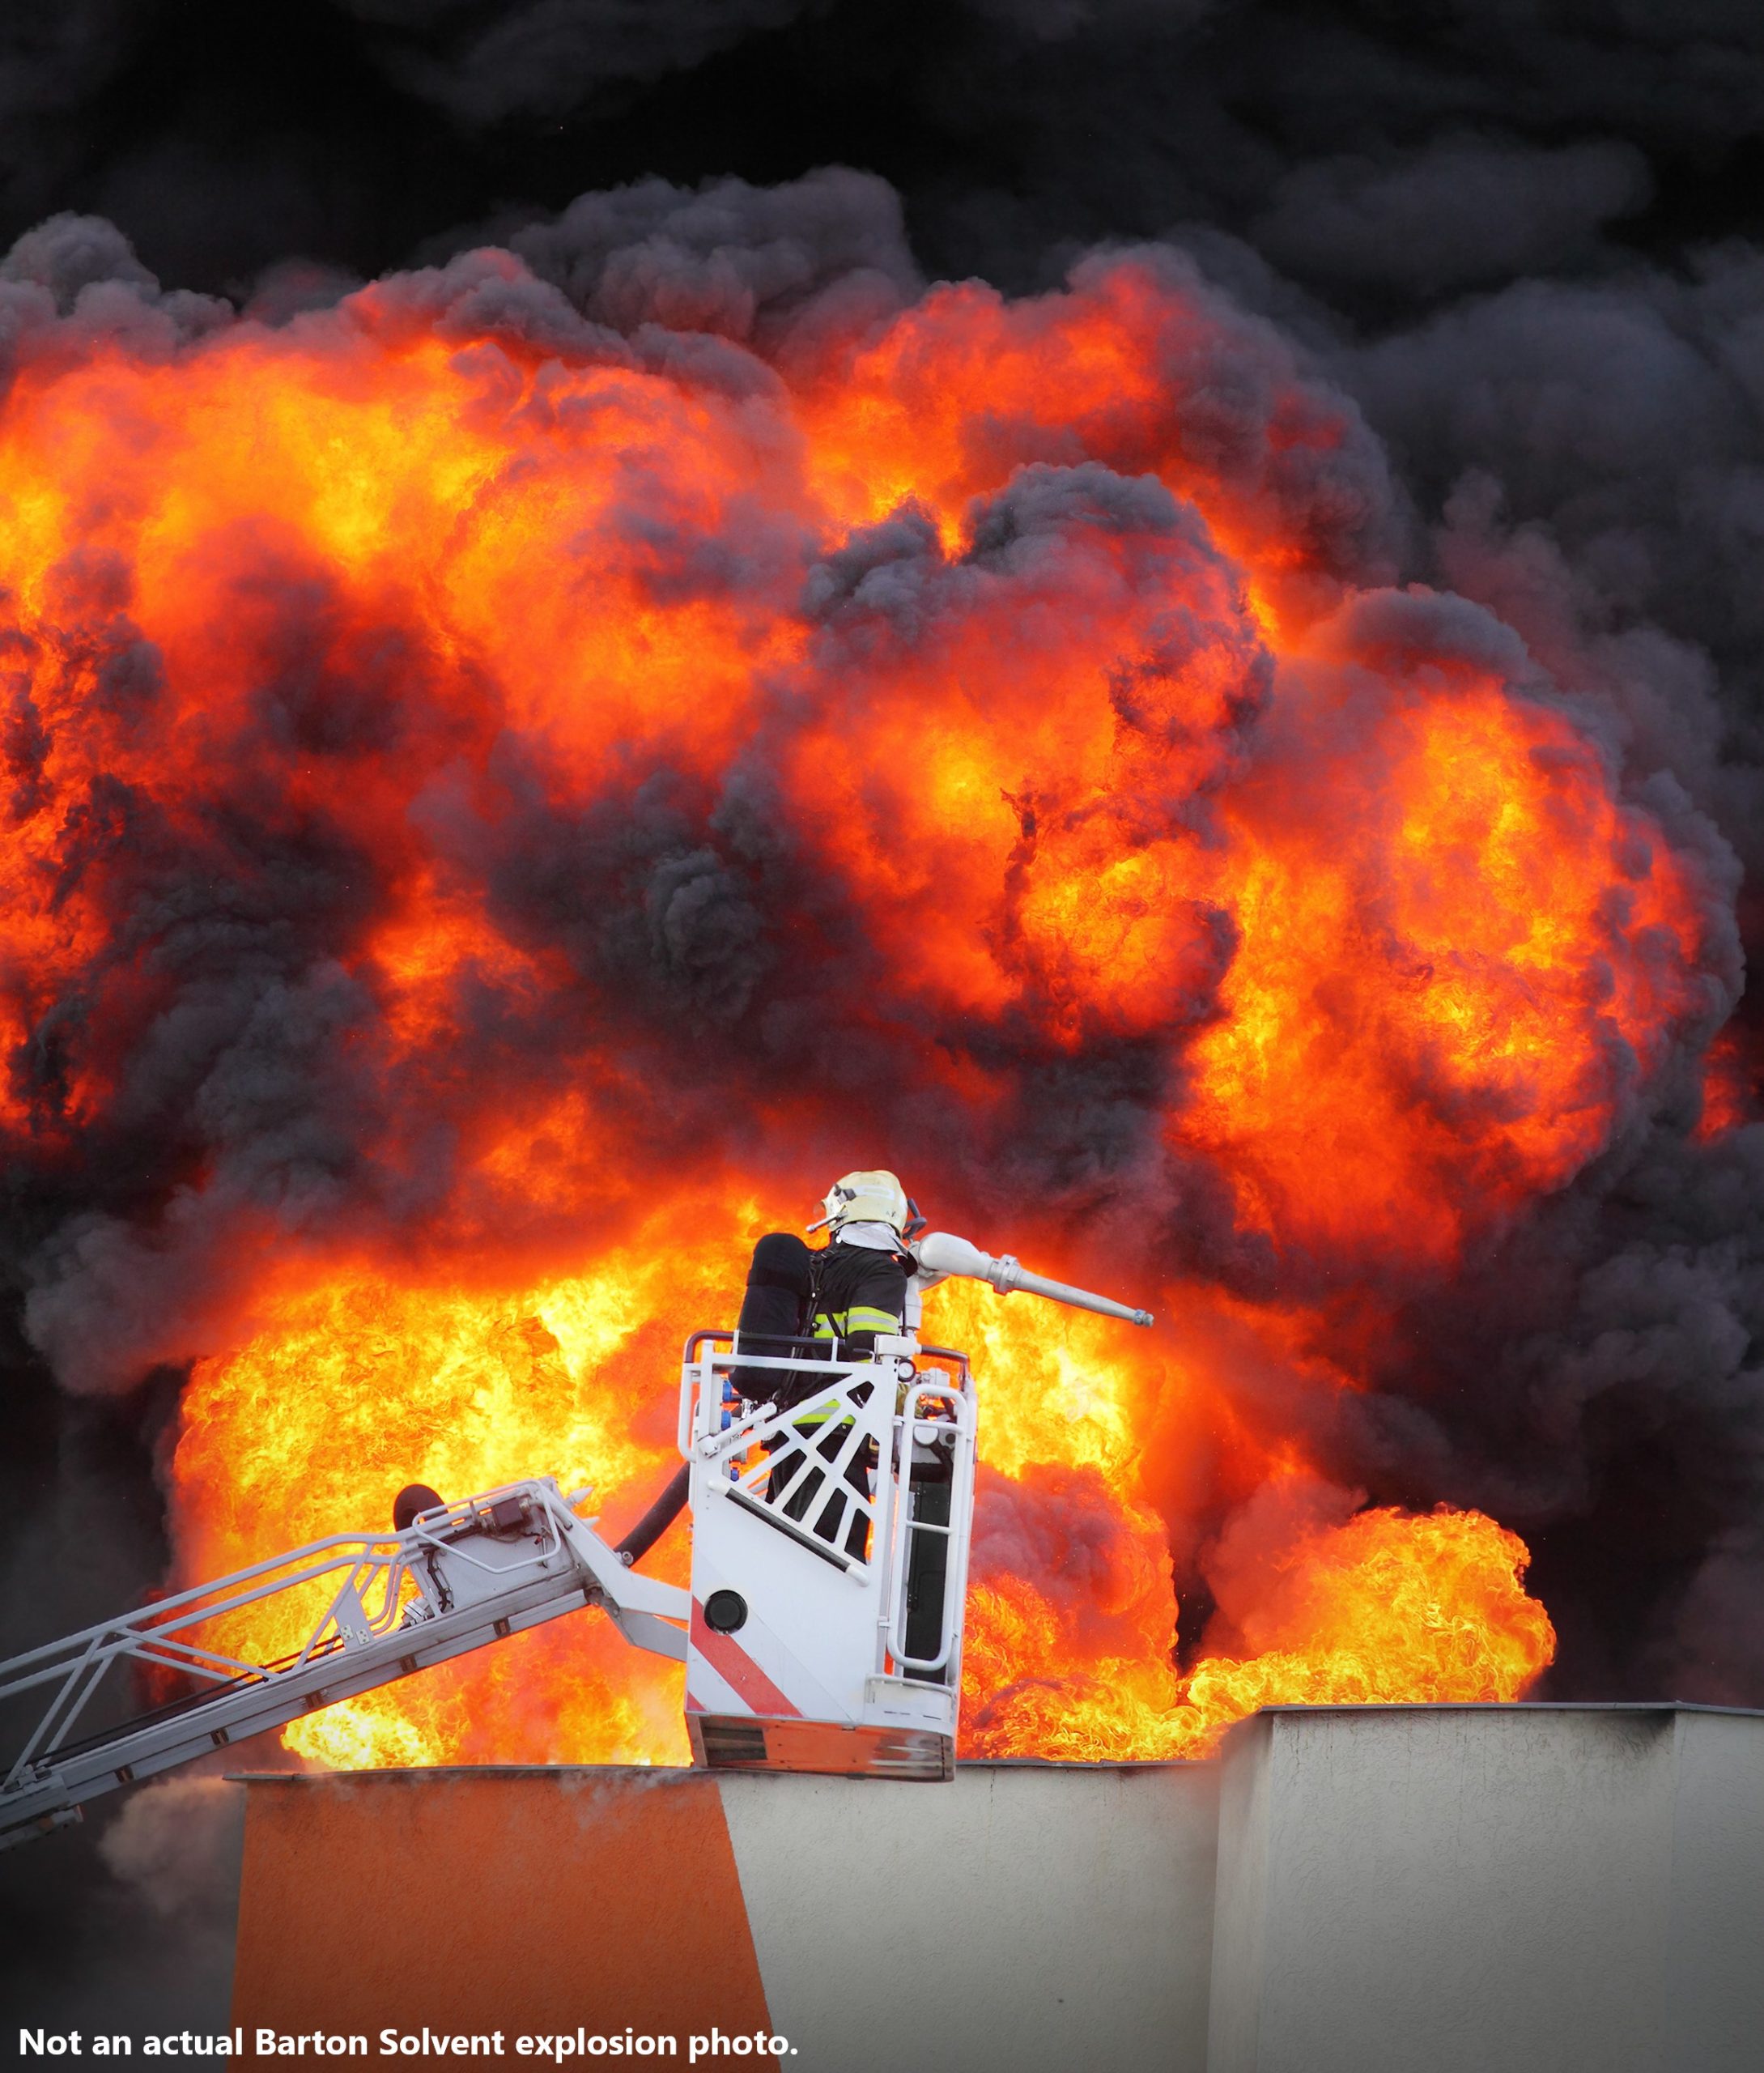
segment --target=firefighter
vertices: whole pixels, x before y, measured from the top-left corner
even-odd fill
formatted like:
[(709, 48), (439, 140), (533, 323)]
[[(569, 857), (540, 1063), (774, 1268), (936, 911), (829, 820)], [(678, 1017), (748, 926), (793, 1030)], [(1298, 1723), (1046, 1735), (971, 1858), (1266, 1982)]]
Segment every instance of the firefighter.
[[(809, 1231), (830, 1230), (827, 1245), (817, 1253), (785, 1233), (768, 1234), (756, 1247), (738, 1326), (737, 1350), (782, 1354), (791, 1335), (813, 1339), (824, 1360), (869, 1357), (878, 1334), (901, 1333), (909, 1316), (909, 1285), (917, 1266), (906, 1245), (923, 1223), (893, 1173), (874, 1170), (850, 1173), (835, 1183), (823, 1201), (824, 1215)], [(853, 1512), (844, 1535), (848, 1551), (861, 1557), (865, 1551), (866, 1519), (838, 1494), (818, 1504), (827, 1475), (818, 1465), (801, 1472), (805, 1454), (836, 1458), (850, 1426), (835, 1407), (810, 1411), (775, 1441), (771, 1488), (777, 1492), (796, 1479), (782, 1505), (787, 1516), (805, 1521), (815, 1510), (814, 1531), (828, 1542), (837, 1540), (848, 1508)], [(800, 1379), (780, 1369), (737, 1369), (737, 1386), (745, 1397), (774, 1399), (787, 1408), (824, 1391), (827, 1379), (811, 1365)], [(868, 1499), (874, 1464), (861, 1449), (845, 1466), (844, 1480)]]
[[(814, 1331), (818, 1339), (838, 1342), (853, 1352), (873, 1353), (877, 1336), (917, 1329), (921, 1288), (930, 1279), (908, 1247), (925, 1224), (892, 1172), (873, 1170), (846, 1174), (828, 1193), (822, 1223), (831, 1232), (827, 1247), (812, 1257)], [(948, 1549), (946, 1530), (950, 1518), (950, 1458), (946, 1451), (908, 1442), (913, 1455), (906, 1640), (909, 1654), (934, 1654), (942, 1615)], [(843, 1434), (831, 1411), (822, 1411), (818, 1435), (806, 1418), (796, 1428), (829, 1457), (837, 1454)], [(869, 1496), (876, 1464), (873, 1450), (864, 1450), (848, 1464), (845, 1480)], [(847, 1551), (861, 1557), (865, 1551), (865, 1520), (857, 1513), (847, 1532)], [(812, 1485), (800, 1512), (793, 1489), (785, 1509), (803, 1518), (823, 1478), (814, 1470), (798, 1486)], [(836, 1533), (839, 1507), (829, 1500), (815, 1529), (827, 1539)]]
[[(830, 1378), (823, 1364), (872, 1356), (878, 1337), (917, 1331), (922, 1291), (945, 1277), (921, 1266), (909, 1247), (925, 1224), (895, 1173), (873, 1168), (847, 1173), (827, 1191), (822, 1216), (808, 1231), (829, 1230), (828, 1243), (817, 1253), (792, 1233), (769, 1233), (755, 1245), (737, 1323), (735, 1353), (802, 1362), (800, 1369), (737, 1366), (731, 1378), (742, 1398), (776, 1403), (786, 1411), (825, 1394)], [(844, 1466), (843, 1483), (828, 1490), (829, 1473), (850, 1438), (851, 1419), (835, 1404), (806, 1408), (765, 1442), (771, 1455), (767, 1500), (861, 1561), (869, 1554), (868, 1511), (849, 1501), (846, 1490), (871, 1500), (878, 1461), (873, 1443), (852, 1449)], [(912, 1450), (906, 1640), (909, 1654), (927, 1658), (936, 1653), (946, 1592), (953, 1458), (949, 1447), (925, 1443), (916, 1433), (904, 1442)]]

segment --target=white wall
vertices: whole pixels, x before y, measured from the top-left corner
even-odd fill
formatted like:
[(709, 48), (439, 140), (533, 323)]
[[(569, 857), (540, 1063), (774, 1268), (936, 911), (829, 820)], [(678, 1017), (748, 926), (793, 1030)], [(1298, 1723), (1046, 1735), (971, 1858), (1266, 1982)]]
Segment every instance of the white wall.
[(1688, 1711), (1677, 1716), (1678, 1783), (1674, 1812), (1672, 1903), (1667, 1964), (1663, 2065), (1707, 2073), (1754, 2073), (1764, 2062), (1764, 1718)]
[(1235, 1731), (1224, 1757), (1208, 2073), (1755, 2073), (1764, 2063), (1764, 1718), (1669, 1710), (1489, 1707), (1273, 1712)]
[(1205, 2073), (1218, 1767), (979, 1764), (959, 1768), (953, 1785), (729, 1776), (721, 1784), (724, 1805), (773, 2022), (801, 2046), (802, 2073)]

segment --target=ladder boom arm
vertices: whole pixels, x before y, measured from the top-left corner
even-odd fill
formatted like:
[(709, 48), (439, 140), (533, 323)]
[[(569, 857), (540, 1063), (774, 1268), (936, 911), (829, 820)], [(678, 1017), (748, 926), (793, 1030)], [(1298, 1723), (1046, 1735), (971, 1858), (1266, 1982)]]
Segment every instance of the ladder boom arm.
[[(83, 1802), (589, 1604), (606, 1611), (631, 1645), (683, 1662), (690, 1594), (631, 1570), (572, 1507), (587, 1492), (565, 1498), (552, 1479), (534, 1479), (425, 1513), (401, 1534), (330, 1536), (0, 1663), (0, 1703), (49, 1688), (50, 1700), (0, 1785), (0, 1849), (78, 1818)], [(108, 1672), (129, 1660), (183, 1673), (199, 1688), (172, 1704), (79, 1741), (73, 1733)], [(235, 1652), (227, 1632), (247, 1609), (298, 1592), (325, 1607), (296, 1654), (266, 1663)]]

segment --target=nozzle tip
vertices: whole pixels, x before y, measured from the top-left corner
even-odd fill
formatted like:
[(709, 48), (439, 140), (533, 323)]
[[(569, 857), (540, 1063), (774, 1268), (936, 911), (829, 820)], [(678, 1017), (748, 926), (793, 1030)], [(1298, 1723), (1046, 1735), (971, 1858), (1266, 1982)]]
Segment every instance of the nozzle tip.
[(1133, 1322), (1137, 1326), (1149, 1328), (1154, 1322), (1154, 1314), (1149, 1311), (1139, 1310), (1133, 1313)]

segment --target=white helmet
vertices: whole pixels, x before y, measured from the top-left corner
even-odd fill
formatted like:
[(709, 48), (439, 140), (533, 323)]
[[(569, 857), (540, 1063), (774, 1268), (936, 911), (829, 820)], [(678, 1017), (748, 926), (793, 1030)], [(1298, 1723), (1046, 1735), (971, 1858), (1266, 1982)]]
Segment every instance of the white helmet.
[(837, 1181), (824, 1198), (824, 1218), (807, 1228), (812, 1232), (831, 1225), (835, 1233), (847, 1223), (873, 1221), (886, 1224), (899, 1235), (907, 1236), (909, 1225), (917, 1221), (916, 1210), (893, 1172), (878, 1169), (851, 1172)]

